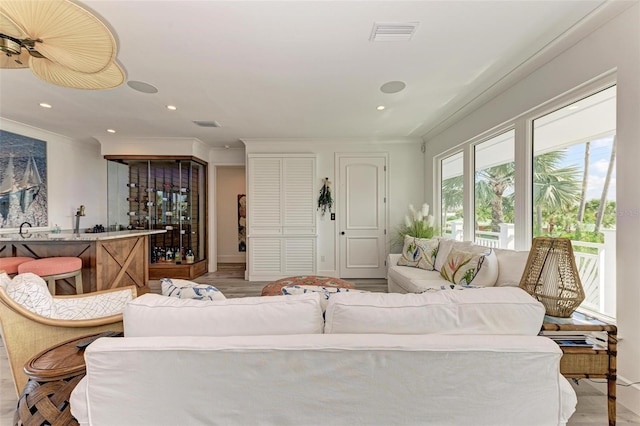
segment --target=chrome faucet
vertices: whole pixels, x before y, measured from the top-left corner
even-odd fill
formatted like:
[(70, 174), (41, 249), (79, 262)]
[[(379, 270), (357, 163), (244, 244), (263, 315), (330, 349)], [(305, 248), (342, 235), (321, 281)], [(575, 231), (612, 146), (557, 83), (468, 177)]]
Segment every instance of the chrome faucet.
[(80, 218), (81, 216), (85, 216), (85, 206), (83, 205), (81, 205), (78, 209), (75, 215), (76, 219), (74, 231), (75, 234), (79, 234), (79, 228)]
[[(22, 223), (19, 228), (19, 233), (22, 237), (23, 236), (23, 226), (28, 225), (29, 228), (33, 227), (32, 226), (30, 223), (25, 221), (25, 222)], [(24, 234), (28, 234), (29, 231), (27, 229), (25, 232), (24, 230)]]

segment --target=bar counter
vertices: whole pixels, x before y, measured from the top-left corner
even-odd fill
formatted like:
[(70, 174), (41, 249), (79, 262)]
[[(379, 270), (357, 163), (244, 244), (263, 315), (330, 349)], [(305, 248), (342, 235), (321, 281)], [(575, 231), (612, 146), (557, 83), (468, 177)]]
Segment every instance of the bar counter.
[[(148, 235), (167, 232), (164, 230), (127, 230), (111, 232), (75, 234), (69, 230), (56, 234), (49, 231), (43, 231), (0, 234), (0, 257), (24, 256), (36, 259), (40, 258), (64, 256), (81, 258), (83, 263), (83, 288), (85, 293), (132, 285), (137, 287), (138, 295), (149, 292), (149, 248)], [(56, 295), (75, 294), (75, 288), (63, 281), (58, 281)]]

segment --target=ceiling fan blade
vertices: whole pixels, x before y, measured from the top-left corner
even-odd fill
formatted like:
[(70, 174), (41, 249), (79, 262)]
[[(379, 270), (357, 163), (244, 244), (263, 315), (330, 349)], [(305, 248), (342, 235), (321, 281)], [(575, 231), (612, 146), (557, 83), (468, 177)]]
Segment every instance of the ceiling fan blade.
[(7, 35), (14, 38), (20, 39), (26, 37), (26, 33), (23, 28), (22, 28), (15, 22), (9, 17), (5, 15), (0, 11), (0, 33)]
[(118, 64), (114, 60), (105, 70), (95, 73), (84, 73), (72, 70), (61, 65), (44, 58), (40, 58), (30, 57), (30, 68), (36, 76), (50, 83), (60, 86), (80, 89), (95, 90), (108, 89), (116, 87), (122, 84), (125, 80), (125, 74)]
[(0, 4), (0, 12), (22, 27), (29, 38), (33, 40), (42, 40), (35, 43), (35, 50), (48, 59), (70, 69), (84, 73), (93, 73), (104, 70), (115, 60), (116, 52), (116, 45), (115, 40), (109, 29), (97, 18), (87, 10), (67, 0), (3, 0)]
[(9, 56), (4, 54), (0, 55), (0, 69), (8, 69), (29, 68), (29, 58), (30, 56), (28, 52), (23, 50), (19, 55), (15, 55)]

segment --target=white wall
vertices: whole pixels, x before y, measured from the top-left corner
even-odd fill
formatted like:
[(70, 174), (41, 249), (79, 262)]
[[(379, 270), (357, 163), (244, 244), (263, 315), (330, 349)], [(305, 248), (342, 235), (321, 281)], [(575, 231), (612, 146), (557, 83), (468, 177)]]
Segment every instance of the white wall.
[[(421, 151), (422, 140), (377, 142), (367, 141), (329, 141), (307, 140), (286, 141), (260, 140), (243, 140), (246, 146), (246, 153), (313, 153), (317, 155), (317, 192), (321, 187), (323, 178), (327, 177), (335, 183), (335, 153), (362, 152), (389, 152), (388, 172), (389, 176), (389, 213), (387, 235), (389, 241), (393, 236), (393, 232), (402, 222), (407, 213), (409, 204), (420, 205), (423, 201), (424, 186), (423, 155)], [(317, 215), (318, 225), (318, 275), (338, 276), (337, 236), (339, 231), (336, 227), (336, 221), (330, 221), (330, 215), (321, 216), (318, 211)], [(339, 198), (337, 192), (333, 198)], [(332, 188), (337, 191), (337, 184)]]
[(86, 205), (86, 216), (80, 219), (80, 228), (90, 228), (97, 224), (107, 225), (106, 163), (100, 153), (100, 145), (96, 143), (75, 141), (66, 137), (9, 120), (0, 118), (0, 126), (3, 130), (45, 141), (47, 145), (47, 165), (49, 226), (41, 229), (51, 229), (57, 224), (63, 229), (72, 229), (75, 223), (75, 214), (80, 205)]
[[(495, 98), (427, 141), (425, 168), (428, 183), (425, 189), (426, 200), (434, 200), (434, 188), (431, 184), (433, 173), (433, 157), (447, 149), (466, 141), (539, 105), (608, 72), (617, 71), (617, 176), (624, 176), (617, 185), (617, 307), (617, 323), (620, 340), (618, 347), (618, 380), (623, 383), (640, 381), (640, 307), (640, 286), (637, 279), (638, 242), (640, 238), (640, 189), (636, 183), (640, 180), (640, 119), (640, 4), (636, 4), (559, 55)], [(635, 385), (630, 387), (618, 387), (618, 401), (640, 415), (640, 386)]]
[(238, 248), (238, 213), (237, 196), (240, 194), (246, 194), (246, 188), (245, 167), (239, 166), (221, 166), (216, 168), (216, 219), (217, 223), (216, 227), (217, 235), (217, 261), (223, 263), (246, 263), (246, 252), (240, 252)]

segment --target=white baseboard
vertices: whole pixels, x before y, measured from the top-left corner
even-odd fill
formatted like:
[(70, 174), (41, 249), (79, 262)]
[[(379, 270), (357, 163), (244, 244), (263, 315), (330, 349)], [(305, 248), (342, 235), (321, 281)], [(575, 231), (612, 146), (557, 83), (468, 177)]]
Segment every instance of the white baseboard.
[(217, 258), (217, 262), (220, 263), (246, 263), (246, 257), (245, 253), (240, 255), (218, 255)]
[[(617, 403), (623, 406), (637, 415), (640, 415), (640, 385), (622, 386), (618, 386), (630, 383), (630, 381), (620, 376), (617, 377), (616, 398)], [(600, 383), (598, 382), (603, 381), (606, 379), (593, 379), (599, 381), (597, 382), (585, 379), (581, 379), (580, 383), (585, 383), (590, 385), (605, 395), (607, 394), (607, 387), (606, 383)]]

